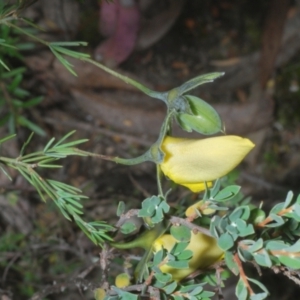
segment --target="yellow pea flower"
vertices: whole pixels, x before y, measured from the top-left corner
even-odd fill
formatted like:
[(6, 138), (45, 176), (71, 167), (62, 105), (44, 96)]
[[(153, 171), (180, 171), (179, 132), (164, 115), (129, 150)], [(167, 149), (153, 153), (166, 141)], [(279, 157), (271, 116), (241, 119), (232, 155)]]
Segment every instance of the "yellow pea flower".
[[(222, 249), (217, 245), (217, 241), (214, 237), (210, 237), (199, 232), (195, 234), (196, 233), (191, 232), (191, 239), (189, 244), (186, 249), (192, 251), (193, 255), (189, 262), (189, 268), (185, 269), (177, 269), (170, 267), (165, 264), (160, 267), (161, 271), (172, 275), (173, 280), (179, 281), (183, 279), (194, 272), (199, 269), (204, 269), (217, 262), (222, 259), (224, 253)], [(164, 234), (154, 242), (153, 252), (157, 252), (163, 248), (170, 252), (177, 241), (172, 235), (168, 234)]]
[(248, 139), (237, 136), (223, 136), (201, 139), (195, 139), (179, 138), (167, 136), (164, 140), (161, 146), (162, 150), (165, 154), (164, 160), (160, 165), (162, 172), (168, 177), (176, 183), (187, 187), (194, 192), (198, 192), (204, 190), (205, 186), (204, 182), (209, 182), (217, 179), (225, 175), (237, 166), (251, 150), (255, 145)]

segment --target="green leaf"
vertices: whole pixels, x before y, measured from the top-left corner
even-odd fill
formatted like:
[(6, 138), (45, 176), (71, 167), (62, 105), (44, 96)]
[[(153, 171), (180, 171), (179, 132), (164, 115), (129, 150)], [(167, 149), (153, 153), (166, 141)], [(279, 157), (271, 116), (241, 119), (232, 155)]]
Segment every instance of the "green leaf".
[(53, 46), (57, 46), (72, 47), (83, 46), (87, 46), (88, 44), (87, 42), (83, 41), (69, 41), (63, 42), (59, 41), (61, 42), (51, 42), (50, 45)]
[(289, 191), (286, 197), (284, 204), (284, 208), (285, 208), (289, 207), (292, 201), (294, 195), (292, 191)]
[(293, 205), (293, 209), (291, 213), (288, 213), (283, 216), (286, 216), (290, 218), (292, 218), (299, 222), (300, 222), (300, 204), (296, 203)]
[(5, 174), (6, 178), (7, 176), (9, 180), (12, 181), (12, 179), (8, 173), (4, 168), (4, 166), (3, 168), (0, 164), (0, 167), (1, 171)]
[(90, 55), (86, 53), (79, 52), (72, 50), (70, 50), (66, 48), (56, 45), (58, 44), (54, 45), (53, 43), (50, 43), (50, 47), (56, 51), (63, 54), (77, 59), (90, 58)]
[(171, 274), (163, 273), (156, 273), (155, 276), (156, 279), (161, 283), (165, 284), (171, 281), (172, 280), (172, 276)]
[[(269, 293), (266, 287), (260, 282), (255, 279), (251, 278), (248, 278), (247, 276), (248, 281), (253, 283), (261, 289), (264, 293), (260, 294), (256, 294), (257, 298), (254, 297), (254, 298), (251, 297), (250, 299), (257, 299), (255, 300), (261, 299), (265, 299), (269, 294)], [(262, 298), (259, 298), (263, 296), (262, 295), (266, 295)], [(257, 295), (261, 295), (261, 296), (259, 296)]]
[(190, 250), (185, 250), (182, 252), (178, 255), (177, 254), (177, 259), (180, 260), (188, 260), (192, 258), (193, 254), (194, 253)]
[(287, 247), (289, 245), (287, 245), (282, 241), (270, 240), (272, 241), (268, 241), (266, 245), (266, 249), (269, 250), (281, 250)]
[(247, 288), (244, 283), (242, 279), (241, 278), (236, 286), (236, 288), (235, 293), (238, 299), (241, 300), (247, 300), (248, 296), (248, 292)]
[(284, 209), (284, 203), (280, 203), (276, 204), (272, 209), (271, 208), (270, 215), (273, 214), (274, 216), (274, 214), (276, 215), (277, 214)]
[(120, 229), (123, 234), (128, 234), (136, 230), (137, 228), (135, 224), (131, 222), (128, 222), (124, 223), (121, 227), (121, 229)]
[(249, 206), (239, 206), (241, 207), (237, 207), (229, 216), (229, 218), (231, 222), (235, 222), (239, 219), (248, 220), (250, 216), (250, 210)]
[(17, 119), (18, 123), (23, 126), (27, 127), (34, 132), (42, 136), (46, 136), (46, 132), (41, 128), (37, 125), (30, 121), (24, 117), (23, 116), (19, 116)]
[(68, 133), (59, 140), (54, 146), (55, 147), (56, 147), (60, 145), (67, 139), (77, 131), (74, 130)]
[(296, 203), (300, 204), (300, 194), (297, 196)]
[(198, 286), (189, 293), (191, 295), (195, 296), (200, 294), (201, 292), (202, 294), (203, 288), (200, 284), (199, 286)]
[(63, 56), (52, 47), (50, 45), (50, 49), (52, 52), (65, 68), (73, 75), (77, 77), (77, 75), (75, 71), (73, 69), (73, 65), (68, 62)]
[(219, 201), (221, 202), (230, 200), (231, 199), (236, 196), (239, 192), (241, 187), (236, 185), (231, 185), (226, 187), (217, 194), (214, 198), (214, 200)]
[(199, 286), (199, 284), (188, 284), (190, 285), (181, 286), (180, 291), (182, 293), (189, 293)]
[(153, 224), (155, 224), (159, 223), (163, 220), (164, 216), (164, 213), (166, 213), (169, 211), (170, 207), (162, 197), (154, 196), (151, 197), (146, 199), (142, 202), (142, 209), (138, 212), (138, 217), (150, 217)]
[(172, 248), (171, 253), (175, 255), (175, 256), (183, 252), (185, 249), (189, 244), (189, 242), (177, 242), (179, 243), (175, 243), (174, 247)]
[(239, 231), (237, 225), (236, 227), (236, 223), (233, 223), (233, 225), (228, 225), (226, 228), (227, 231), (232, 235), (237, 235)]
[(173, 282), (163, 288), (163, 289), (165, 292), (165, 293), (169, 295), (170, 294), (174, 292), (177, 287), (177, 284), (174, 280)]
[(122, 201), (120, 201), (117, 208), (117, 212), (116, 213), (119, 218), (125, 211), (125, 203)]
[(12, 134), (10, 135), (5, 137), (1, 139), (0, 140), (0, 144), (1, 144), (15, 137), (16, 135), (17, 134)]
[(255, 294), (250, 296), (250, 300), (262, 300), (267, 298), (268, 296), (268, 294), (266, 293), (258, 293), (260, 294)]
[(178, 88), (179, 90), (180, 96), (188, 91), (193, 89), (200, 85), (205, 83), (212, 82), (217, 78), (222, 76), (226, 73), (220, 72), (213, 72), (215, 73), (210, 73), (198, 76), (188, 81), (183, 84)]
[(234, 260), (234, 256), (231, 252), (227, 251), (225, 253), (225, 262), (227, 266), (232, 272), (234, 275), (238, 275), (239, 273), (239, 269), (235, 261)]
[(296, 243), (286, 248), (285, 247), (285, 251), (289, 252), (293, 252), (297, 253), (295, 252), (300, 252), (300, 241), (299, 239)]
[(9, 67), (8, 67), (2, 59), (0, 59), (0, 64), (8, 71), (10, 71)]
[(272, 264), (272, 262), (269, 256), (269, 255), (265, 249), (263, 249), (258, 252), (254, 253), (253, 252), (253, 256), (256, 262), (260, 265), (266, 267), (271, 268)]
[(172, 295), (173, 299), (176, 300), (185, 300), (184, 296), (178, 295)]
[(18, 73), (13, 79), (9, 85), (7, 86), (7, 90), (10, 92), (14, 92), (16, 89), (20, 84), (23, 78), (23, 77), (22, 73)]
[(160, 250), (154, 254), (153, 262), (153, 266), (156, 266), (162, 262), (164, 255), (165, 251), (163, 249), (161, 250)]
[(170, 228), (170, 232), (173, 237), (177, 240), (181, 242), (189, 242), (191, 237), (191, 230), (187, 227), (182, 225), (178, 226), (174, 226), (174, 225)]
[(189, 266), (188, 261), (181, 260), (183, 261), (169, 261), (167, 264), (167, 266), (177, 269), (187, 269)]
[[(212, 199), (210, 200), (214, 199), (214, 198), (218, 193), (220, 189), (221, 185), (221, 180), (219, 179), (217, 179), (213, 187), (209, 190), (210, 192), (209, 199)], [(204, 198), (205, 200), (207, 199), (205, 198)]]
[(294, 269), (300, 269), (300, 257), (293, 257), (293, 254), (290, 255), (290, 257), (287, 253), (286, 255), (277, 255), (277, 257), (281, 263), (290, 268)]
[(222, 234), (218, 240), (218, 246), (225, 251), (226, 251), (233, 247), (234, 243), (234, 241), (231, 235), (227, 232), (223, 233), (225, 234)]
[(23, 102), (22, 106), (23, 108), (27, 108), (35, 106), (43, 101), (44, 97), (43, 96), (39, 96), (34, 98), (33, 98), (25, 102)]
[(247, 224), (244, 220), (240, 219), (238, 219), (237, 221), (236, 219), (236, 224), (239, 231), (239, 236), (244, 237), (255, 233), (255, 232), (254, 228), (252, 224)]
[(155, 212), (157, 207), (160, 202), (160, 198), (156, 196), (151, 196), (153, 197), (147, 198), (142, 202), (142, 210), (141, 208), (138, 214), (138, 217), (152, 217)]
[(17, 68), (5, 73), (1, 74), (1, 78), (5, 79), (13, 77), (19, 74), (21, 74), (25, 72), (26, 70), (26, 68), (24, 67), (19, 67), (21, 68)]
[(118, 294), (121, 300), (138, 300), (138, 295), (135, 295), (130, 293), (117, 288), (118, 287), (112, 286), (111, 288)]
[(256, 241), (252, 241), (254, 242), (248, 249), (249, 252), (252, 253), (253, 253), (263, 248), (263, 240), (264, 239), (260, 238)]
[(284, 221), (282, 217), (272, 213), (271, 212), (269, 216), (272, 218), (273, 222), (271, 223), (266, 224), (265, 227), (274, 228), (279, 227), (284, 224)]

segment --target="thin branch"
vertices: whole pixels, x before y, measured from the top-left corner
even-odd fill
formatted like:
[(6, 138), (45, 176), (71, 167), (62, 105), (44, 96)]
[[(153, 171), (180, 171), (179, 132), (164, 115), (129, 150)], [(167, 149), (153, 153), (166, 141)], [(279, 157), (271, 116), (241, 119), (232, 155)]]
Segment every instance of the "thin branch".
[[(273, 221), (272, 217), (268, 216), (266, 219), (256, 225), (256, 227), (263, 227), (269, 223), (271, 223)], [(278, 216), (283, 216), (288, 213), (289, 213), (293, 210), (293, 206), (291, 206), (289, 207), (284, 209), (277, 213)]]
[(237, 253), (235, 253), (233, 258), (237, 265), (239, 270), (240, 276), (240, 277), (244, 283), (251, 296), (255, 294), (251, 287), (249, 283), (246, 275), (243, 268), (242, 263)]
[(209, 230), (209, 229), (202, 227), (188, 221), (190, 220), (182, 218), (175, 216), (171, 216), (170, 218), (170, 222), (174, 225), (183, 225), (189, 228), (195, 232), (200, 232), (208, 236), (213, 237)]

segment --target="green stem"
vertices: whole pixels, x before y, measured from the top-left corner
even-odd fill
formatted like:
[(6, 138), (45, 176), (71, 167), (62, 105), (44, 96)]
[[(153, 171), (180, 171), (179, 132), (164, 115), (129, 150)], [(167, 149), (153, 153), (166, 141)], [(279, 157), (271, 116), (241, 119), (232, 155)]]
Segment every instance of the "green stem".
[(47, 157), (49, 157), (45, 155), (45, 152), (41, 151), (37, 151), (39, 152), (36, 152), (24, 155), (25, 156), (21, 156), (17, 159), (20, 160), (26, 160), (30, 158), (30, 159), (36, 157), (34, 156), (39, 156), (37, 155)]
[(148, 161), (153, 161), (150, 155), (149, 156), (149, 151), (146, 152), (140, 156), (135, 158), (129, 158), (129, 159), (117, 157), (108, 156), (100, 154), (93, 153), (81, 150), (77, 148), (73, 148), (74, 152), (75, 152), (78, 154), (87, 155), (85, 156), (97, 157), (106, 160), (113, 161), (120, 164), (129, 165), (134, 165), (142, 163)]
[(157, 182), (158, 190), (158, 194), (163, 197), (164, 196), (162, 186), (162, 174), (160, 166), (157, 163), (156, 168), (156, 172)]
[(19, 161), (18, 159), (14, 159), (5, 157), (0, 157), (0, 161), (1, 161), (12, 166), (12, 167), (21, 166), (25, 167), (29, 167), (32, 165)]
[(155, 98), (167, 103), (166, 97), (166, 93), (163, 93), (151, 90), (138, 82), (126, 76), (124, 76), (112, 70), (98, 62), (94, 61), (93, 59), (87, 58), (85, 58), (81, 59), (92, 64), (98, 67), (108, 73), (120, 79), (126, 83), (131, 85), (135, 87), (144, 93), (153, 98)]
[(30, 37), (34, 40), (38, 41), (38, 42), (47, 46), (48, 48), (50, 45), (50, 43), (41, 39), (34, 35), (30, 33), (25, 30), (24, 30), (18, 26), (17, 26), (10, 22), (5, 22), (4, 24), (11, 27), (24, 34)]

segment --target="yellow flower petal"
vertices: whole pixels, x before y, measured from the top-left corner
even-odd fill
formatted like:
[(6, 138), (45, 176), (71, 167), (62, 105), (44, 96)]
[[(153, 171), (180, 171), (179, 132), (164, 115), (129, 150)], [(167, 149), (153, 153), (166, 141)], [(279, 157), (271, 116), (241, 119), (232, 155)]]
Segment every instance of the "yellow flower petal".
[[(196, 193), (197, 192), (198, 192), (202, 191), (206, 189), (206, 187), (205, 183), (201, 182), (197, 183), (182, 183), (180, 184), (188, 188), (192, 191)], [(212, 182), (207, 182), (207, 187), (211, 187), (212, 186)]]
[[(186, 249), (192, 251), (193, 255), (189, 262), (189, 268), (185, 269), (177, 269), (170, 267), (165, 264), (160, 267), (161, 271), (166, 273), (170, 273), (175, 281), (179, 281), (186, 277), (192, 273), (199, 269), (203, 269), (213, 264), (222, 259), (224, 253), (222, 249), (217, 245), (217, 241), (215, 238), (199, 233), (195, 234), (191, 231), (191, 239), (189, 244)], [(169, 234), (165, 234), (158, 239), (154, 242), (154, 252), (156, 252), (163, 248), (171, 252), (171, 250), (177, 241), (173, 236)]]
[(161, 164), (161, 168), (164, 174), (176, 183), (186, 186), (193, 191), (203, 190), (203, 182), (215, 180), (225, 175), (237, 166), (251, 150), (255, 145), (248, 139), (235, 136), (222, 136), (203, 139), (188, 139), (171, 137), (167, 136), (162, 144), (162, 150), (165, 154), (164, 160)]

